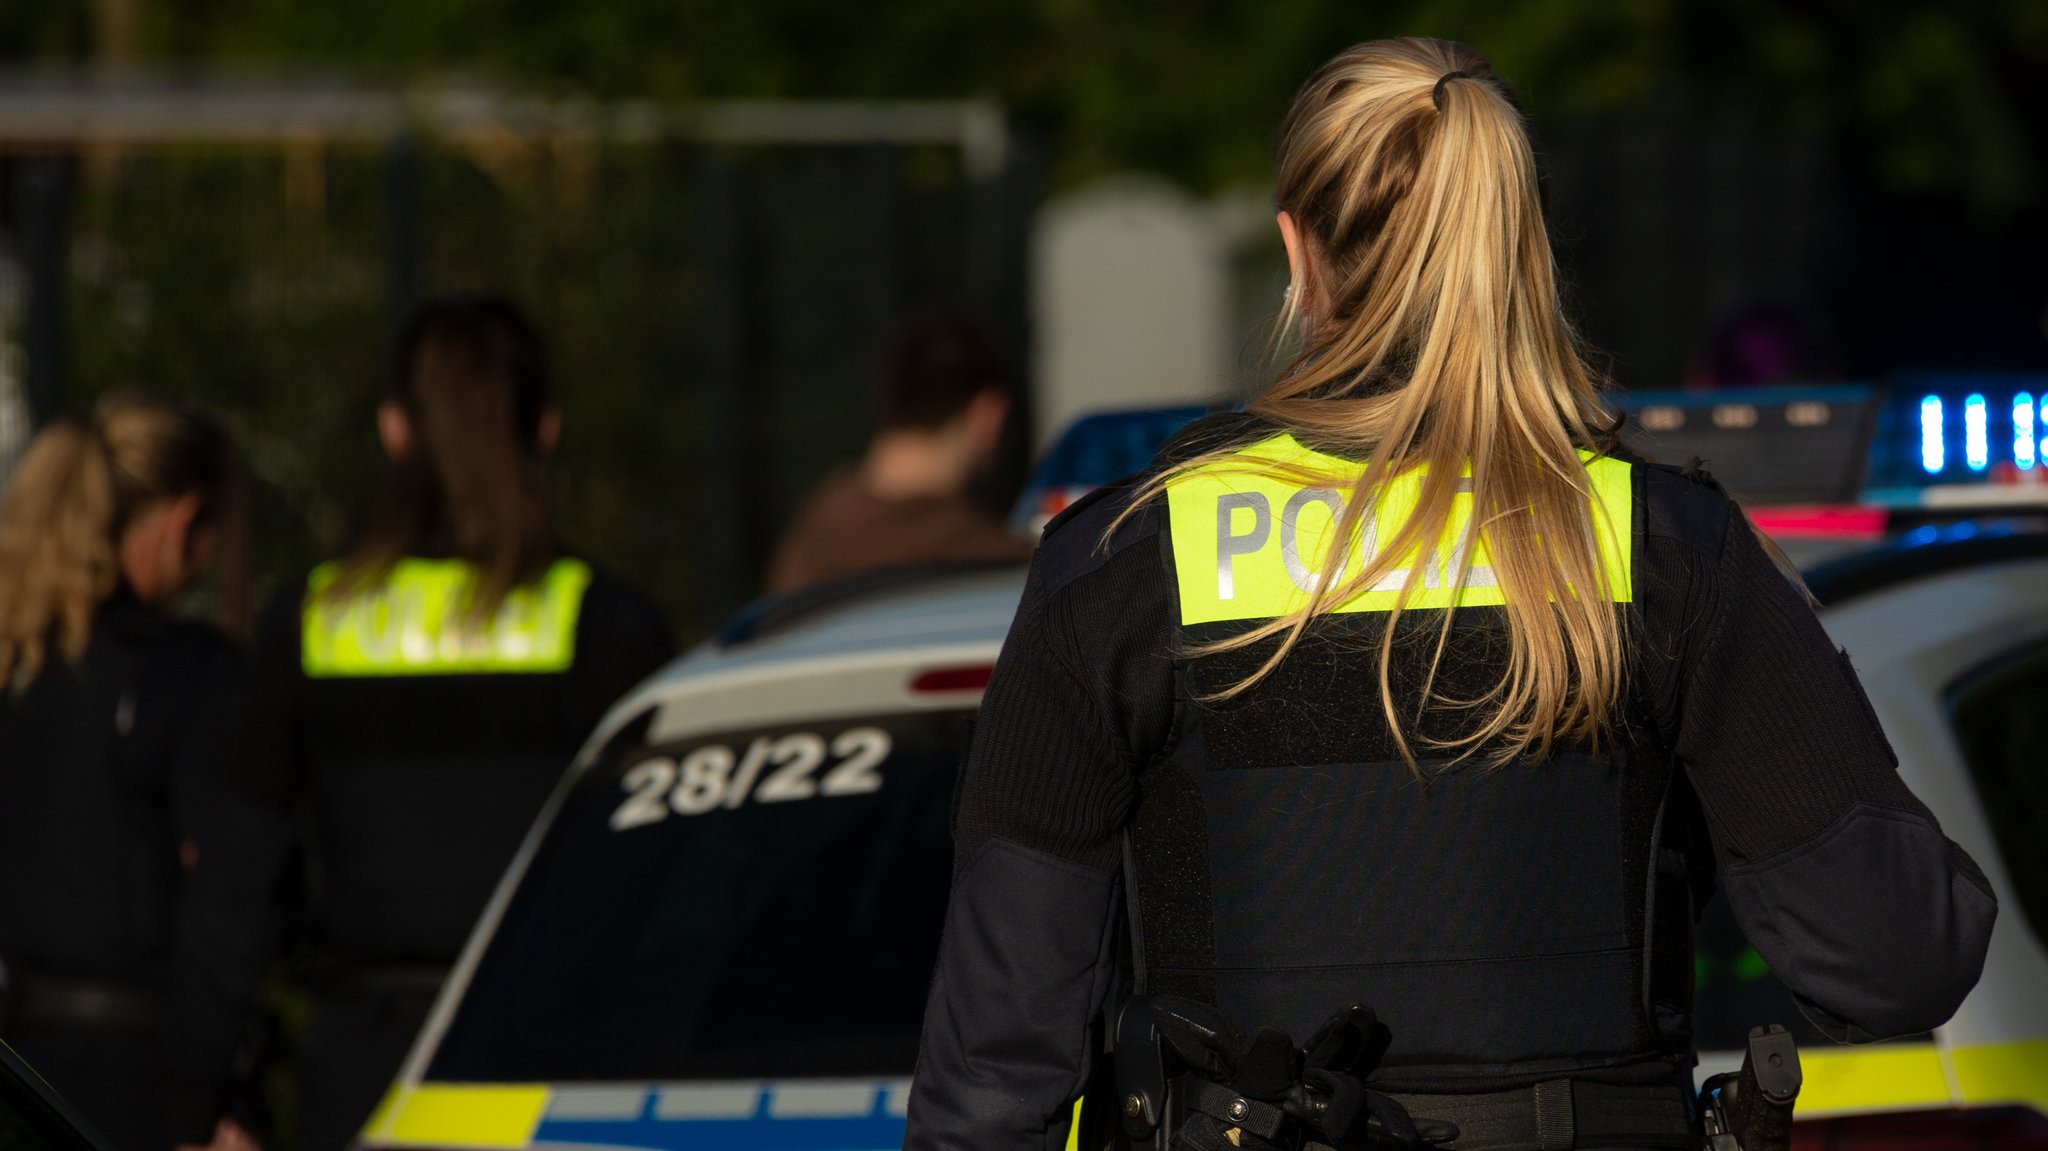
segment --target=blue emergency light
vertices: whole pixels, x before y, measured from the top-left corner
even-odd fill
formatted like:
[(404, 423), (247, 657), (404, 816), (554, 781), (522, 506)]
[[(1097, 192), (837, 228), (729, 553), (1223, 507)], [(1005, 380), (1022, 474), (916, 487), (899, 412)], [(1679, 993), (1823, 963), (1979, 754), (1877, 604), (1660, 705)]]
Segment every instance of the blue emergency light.
[(1943, 424), (1943, 403), (1939, 396), (1930, 395), (1921, 398), (1919, 422), (1921, 440), (1920, 455), (1923, 470), (1931, 474), (1937, 474), (1945, 468), (1946, 458)]
[(2022, 470), (2031, 470), (2037, 462), (2036, 419), (2035, 399), (2031, 393), (2022, 392), (2015, 395), (2012, 405), (2013, 443), (2013, 459), (2016, 467)]
[(1988, 421), (1985, 397), (1981, 394), (1973, 393), (1964, 400), (1965, 444), (1966, 462), (1971, 471), (1980, 472), (1985, 471), (1989, 464)]
[(1871, 452), (1872, 486), (1902, 492), (1927, 486), (1995, 482), (2000, 474), (2030, 471), (2041, 463), (2038, 401), (2048, 392), (2048, 377), (2012, 373), (1931, 373), (1897, 377), (1889, 383), (1889, 396)]

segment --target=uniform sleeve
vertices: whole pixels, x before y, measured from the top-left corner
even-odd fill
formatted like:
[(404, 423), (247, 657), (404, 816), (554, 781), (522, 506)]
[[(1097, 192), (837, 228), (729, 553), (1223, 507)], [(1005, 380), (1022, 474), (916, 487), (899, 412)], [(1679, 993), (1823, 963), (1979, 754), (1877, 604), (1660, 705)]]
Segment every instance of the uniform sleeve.
[(1054, 593), (1059, 549), (1041, 549), (981, 710), (957, 799), (955, 879), (928, 1006), (908, 1115), (907, 1151), (1033, 1151), (1064, 1146), (1073, 1105), (1091, 1069), (1091, 1030), (1115, 982), (1120, 909), (1121, 833), (1132, 802), (1136, 756), (1118, 699), (1133, 692), (1155, 700), (1170, 694), (1170, 679), (1143, 673), (1166, 666), (1163, 631), (1147, 663), (1141, 655), (1154, 641), (1111, 623), (1073, 615), (1088, 609), (1117, 621), (1151, 616), (1111, 587), (1085, 586)]
[(239, 654), (220, 643), (198, 660), (184, 686), (182, 720), (173, 755), (171, 779), (174, 820), (186, 867), (175, 906), (167, 1058), (174, 1077), (168, 1092), (171, 1128), (178, 1142), (206, 1144), (223, 1110), (236, 1056), (256, 1011), (259, 990), (277, 945), (276, 885), (290, 848), (290, 829), (281, 812), (253, 801), (231, 782), (232, 771), (242, 751), (249, 676)]
[(1944, 836), (1932, 814), (1908, 789), (1846, 653), (1836, 649), (1803, 596), (1770, 560), (1738, 509), (1723, 499), (1719, 548), (1651, 566), (1687, 568), (1683, 616), (1668, 639), (1675, 660), (1666, 713), (1675, 751), (1703, 804), (1726, 896), (1747, 937), (1821, 1031), (1840, 1041), (1862, 1041), (1930, 1030), (1950, 1018), (1980, 974), (1996, 912), (1996, 901), (1974, 860)]

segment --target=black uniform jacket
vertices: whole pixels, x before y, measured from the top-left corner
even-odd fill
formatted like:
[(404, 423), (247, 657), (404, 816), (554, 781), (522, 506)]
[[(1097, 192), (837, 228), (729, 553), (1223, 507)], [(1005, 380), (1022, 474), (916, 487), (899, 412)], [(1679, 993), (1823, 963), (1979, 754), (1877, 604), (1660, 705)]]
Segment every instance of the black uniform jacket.
[[(1897, 777), (1895, 759), (1846, 658), (1828, 639), (1802, 593), (1772, 564), (1738, 508), (1707, 478), (1638, 464), (1633, 701), (1697, 794), (1725, 893), (1749, 938), (1825, 1032), (1852, 1041), (1924, 1031), (1947, 1020), (1977, 979), (1997, 906), (1983, 875)], [(1171, 759), (1188, 720), (1175, 701), (1174, 594), (1160, 544), (1167, 514), (1155, 504), (1130, 517), (1105, 545), (1104, 534), (1131, 498), (1128, 483), (1086, 502), (1047, 529), (982, 709), (958, 795), (954, 884), (909, 1107), (907, 1148), (991, 1151), (1062, 1146), (1071, 1106), (1091, 1069), (1091, 1028), (1119, 983), (1122, 841), (1149, 772)]]
[(166, 617), (122, 592), (99, 611), (84, 657), (74, 664), (55, 651), (25, 693), (0, 695), (0, 876), (0, 949), (14, 994), (33, 997), (39, 980), (108, 984), (164, 997), (163, 1038), (174, 1138), (207, 1143), (272, 948), (259, 915), (272, 895), (248, 861), (268, 858), (285, 838), (282, 823), (228, 787), (247, 675), (245, 657), (213, 628)]
[(303, 583), (290, 586), (267, 607), (258, 626), (249, 787), (265, 801), (294, 813), (304, 839), (305, 945), (318, 977), (377, 967), (435, 968), (452, 962), (538, 812), (590, 730), (610, 705), (669, 658), (675, 648), (660, 610), (638, 590), (597, 569), (582, 597), (575, 624), (573, 661), (565, 671), (515, 674), (376, 675), (357, 678), (315, 678), (304, 674), (302, 656)]

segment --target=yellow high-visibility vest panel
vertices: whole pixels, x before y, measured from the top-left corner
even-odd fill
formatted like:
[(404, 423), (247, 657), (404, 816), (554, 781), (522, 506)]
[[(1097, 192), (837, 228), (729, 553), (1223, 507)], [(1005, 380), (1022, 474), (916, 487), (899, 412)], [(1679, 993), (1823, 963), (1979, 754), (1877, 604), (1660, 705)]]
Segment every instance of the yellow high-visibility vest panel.
[(514, 589), (488, 619), (472, 619), (468, 610), (475, 587), (475, 569), (464, 561), (407, 558), (398, 562), (383, 581), (338, 600), (325, 593), (340, 572), (336, 564), (323, 565), (310, 576), (302, 613), (302, 668), (308, 677), (327, 678), (461, 674), (559, 673), (573, 664), (578, 617), (592, 575), (587, 565), (575, 559), (556, 560), (536, 583)]
[[(1266, 619), (1287, 615), (1305, 604), (1320, 577), (1337, 519), (1365, 464), (1313, 451), (1285, 433), (1245, 448), (1231, 458), (1185, 471), (1168, 484), (1169, 519), (1183, 624)], [(1406, 595), (1406, 608), (1502, 605), (1506, 597), (1491, 572), (1483, 534), (1466, 557), (1462, 555), (1473, 508), (1469, 490), (1456, 494), (1444, 537), (1430, 553), (1416, 586)], [(1618, 603), (1632, 600), (1633, 502), (1630, 464), (1584, 453), (1608, 597)], [(1386, 483), (1374, 510), (1362, 520), (1341, 574), (1355, 577), (1378, 540), (1393, 539), (1420, 501), (1422, 476), (1412, 471)], [(1390, 611), (1403, 600), (1402, 588), (1418, 558), (1411, 553), (1368, 589), (1333, 610), (1346, 613)], [(1330, 477), (1312, 488), (1288, 478), (1288, 473)]]

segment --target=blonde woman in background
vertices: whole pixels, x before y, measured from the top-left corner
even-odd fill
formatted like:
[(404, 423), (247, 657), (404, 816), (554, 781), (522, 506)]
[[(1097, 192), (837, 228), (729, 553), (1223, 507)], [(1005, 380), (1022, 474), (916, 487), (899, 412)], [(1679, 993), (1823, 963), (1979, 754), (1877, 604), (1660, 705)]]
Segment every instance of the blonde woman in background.
[(220, 628), (174, 615), (180, 596), (240, 539), (233, 447), (222, 427), (185, 407), (121, 396), (104, 402), (89, 418), (60, 420), (36, 436), (0, 496), (0, 831), (0, 962), (5, 964), (0, 1033), (121, 1151), (160, 1151), (173, 1145), (249, 1146), (247, 1136), (224, 1117), (232, 1063), (269, 951), (256, 915), (268, 893), (245, 889), (236, 854), (280, 843), (284, 829), (222, 787), (235, 746), (245, 661)]
[[(1276, 201), (1302, 350), (1244, 413), (1197, 424), (1151, 472), (1098, 493), (1049, 526), (982, 709), (957, 802), (955, 884), (908, 1108), (908, 1149), (1057, 1148), (1100, 1049), (1104, 1007), (1143, 992), (1186, 1080), (1178, 1149), (1450, 1144), (1485, 1149), (1697, 1146), (1691, 1019), (1693, 921), (1715, 875), (1748, 937), (1821, 1031), (1846, 1042), (1925, 1031), (1945, 1021), (1978, 978), (1997, 907), (1983, 875), (1904, 785), (1850, 665), (1727, 496), (1710, 479), (1629, 459), (1559, 302), (1528, 132), (1508, 88), (1475, 51), (1436, 40), (1360, 44), (1311, 76), (1282, 126)], [(1159, 1117), (1158, 1097), (1130, 1089), (1102, 1108), (1094, 1133)]]

